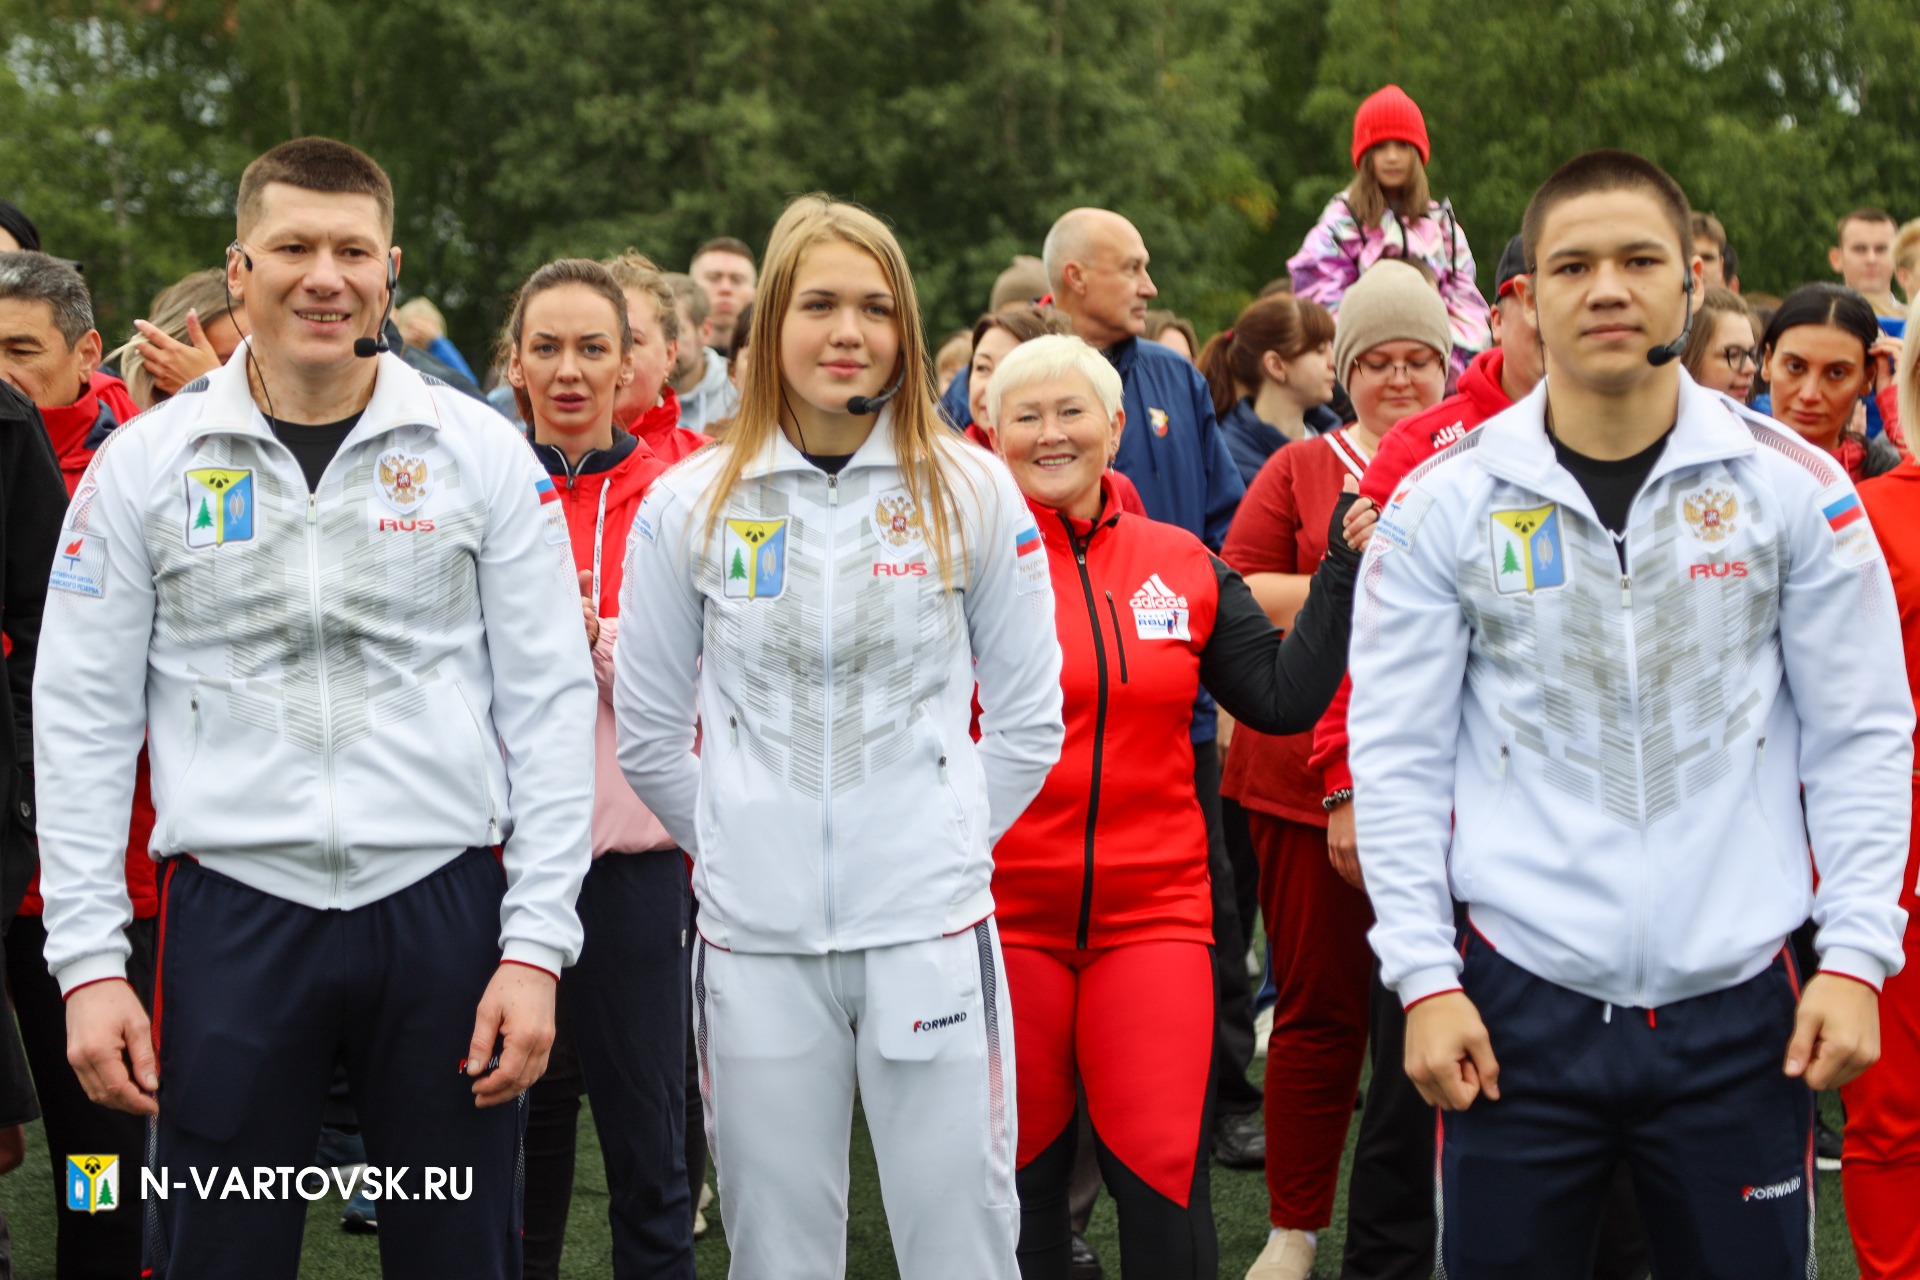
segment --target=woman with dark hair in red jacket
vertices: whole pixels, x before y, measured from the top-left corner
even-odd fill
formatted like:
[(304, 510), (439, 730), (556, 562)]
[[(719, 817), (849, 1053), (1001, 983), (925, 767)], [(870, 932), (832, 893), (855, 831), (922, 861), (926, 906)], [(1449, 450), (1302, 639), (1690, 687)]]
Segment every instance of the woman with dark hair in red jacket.
[[(1067, 1186), (1074, 1155), (1076, 1098), (1085, 1091), (1103, 1177), (1118, 1205), (1123, 1269), (1162, 1280), (1213, 1277), (1218, 1267), (1207, 1170), (1213, 1026), (1212, 924), (1205, 823), (1193, 787), (1187, 724), (1201, 683), (1240, 721), (1269, 732), (1302, 732), (1322, 713), (1343, 676), (1356, 552), (1339, 534), (1351, 496), (1334, 511), (1329, 551), (1291, 634), (1281, 639), (1242, 580), (1187, 531), (1121, 511), (1106, 472), (1124, 424), (1121, 381), (1109, 362), (1078, 338), (1055, 335), (1020, 344), (995, 370), (986, 405), (996, 443), (1035, 512), (1041, 545), (1019, 549), (1052, 576), (1062, 651), (1066, 741), (1042, 791), (996, 847), (993, 888), (1013, 1010), (1020, 1115), (1017, 1183), (1023, 1214), (1019, 1259), (1024, 1280), (1065, 1280), (1070, 1255)], [(1350, 518), (1349, 539), (1361, 542), (1373, 519), (1365, 510)]]

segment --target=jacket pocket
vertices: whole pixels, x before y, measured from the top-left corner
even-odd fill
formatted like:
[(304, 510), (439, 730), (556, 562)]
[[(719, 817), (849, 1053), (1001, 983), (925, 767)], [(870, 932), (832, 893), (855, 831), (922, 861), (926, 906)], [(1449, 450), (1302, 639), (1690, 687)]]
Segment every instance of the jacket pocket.
[(491, 748), (481, 720), (460, 681), (454, 681), (454, 689), (465, 712), (472, 731), (472, 739), (476, 750), (475, 766), (487, 813), (488, 845), (499, 845), (502, 838), (499, 809), (492, 785), (493, 768), (499, 757), (497, 745)]
[(187, 762), (167, 797), (167, 819), (165, 831), (165, 846), (171, 851), (181, 851), (179, 836), (180, 816), (184, 810), (190, 782), (202, 750), (204, 733), (203, 691), (197, 683), (189, 695), (190, 748)]
[(951, 822), (962, 843), (961, 848), (968, 847), (972, 826), (968, 818), (967, 806), (953, 780), (955, 764), (930, 714), (923, 712), (922, 721), (925, 736), (933, 757), (941, 796), (947, 808)]

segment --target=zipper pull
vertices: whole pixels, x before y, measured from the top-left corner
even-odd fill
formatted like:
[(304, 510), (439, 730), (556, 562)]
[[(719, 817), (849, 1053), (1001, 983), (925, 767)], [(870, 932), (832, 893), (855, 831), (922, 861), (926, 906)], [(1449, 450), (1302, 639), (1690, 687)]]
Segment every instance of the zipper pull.
[(1757, 740), (1756, 757), (1756, 767), (1763, 766), (1764, 763), (1767, 741), (1766, 736), (1762, 736)]
[(837, 506), (838, 496), (837, 475), (828, 475), (828, 505), (832, 507)]
[(200, 721), (200, 702), (197, 688), (190, 696), (191, 726), (196, 735), (199, 729)]
[(729, 723), (730, 741), (731, 745), (737, 746), (739, 741), (738, 726), (737, 716), (729, 714)]
[(1620, 576), (1621, 594), (1621, 604), (1623, 608), (1632, 608), (1631, 587), (1631, 576), (1624, 573)]
[(938, 760), (939, 777), (943, 785), (948, 783), (949, 779), (948, 771), (947, 758), (945, 755), (941, 755)]
[(308, 504), (308, 523), (313, 526), (318, 524), (317, 493), (310, 493)]
[(1499, 750), (1498, 775), (1503, 778), (1507, 775), (1509, 767), (1509, 747), (1503, 743)]

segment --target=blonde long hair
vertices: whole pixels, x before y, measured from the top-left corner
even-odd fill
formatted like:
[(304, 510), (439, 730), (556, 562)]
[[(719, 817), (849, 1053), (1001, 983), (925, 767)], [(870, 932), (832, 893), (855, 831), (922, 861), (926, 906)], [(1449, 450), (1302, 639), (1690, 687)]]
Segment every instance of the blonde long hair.
[(798, 266), (805, 253), (816, 245), (839, 240), (876, 259), (894, 296), (899, 334), (900, 389), (892, 401), (892, 439), (903, 480), (919, 506), (926, 540), (938, 563), (943, 582), (950, 590), (954, 581), (955, 476), (942, 452), (953, 448), (952, 433), (938, 414), (925, 336), (910, 271), (896, 237), (878, 217), (862, 207), (816, 192), (793, 199), (771, 231), (753, 310), (748, 346), (757, 355), (749, 363), (738, 412), (725, 438), (714, 446), (724, 457), (710, 493), (705, 536), (709, 542), (748, 464), (760, 455), (777, 432), (787, 392), (779, 361), (781, 325), (791, 306)]

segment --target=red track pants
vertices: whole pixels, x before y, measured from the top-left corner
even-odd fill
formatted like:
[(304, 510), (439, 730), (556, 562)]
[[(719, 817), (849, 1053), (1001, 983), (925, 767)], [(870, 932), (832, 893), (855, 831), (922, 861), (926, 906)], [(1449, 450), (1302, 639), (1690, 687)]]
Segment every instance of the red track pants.
[(1280, 1228), (1316, 1230), (1329, 1225), (1367, 1041), (1369, 982), (1374, 962), (1365, 936), (1374, 919), (1366, 895), (1342, 881), (1329, 862), (1325, 829), (1250, 810), (1250, 829), (1261, 864), (1261, 901), (1278, 995), (1265, 1071), (1264, 1102), (1271, 1223)]

